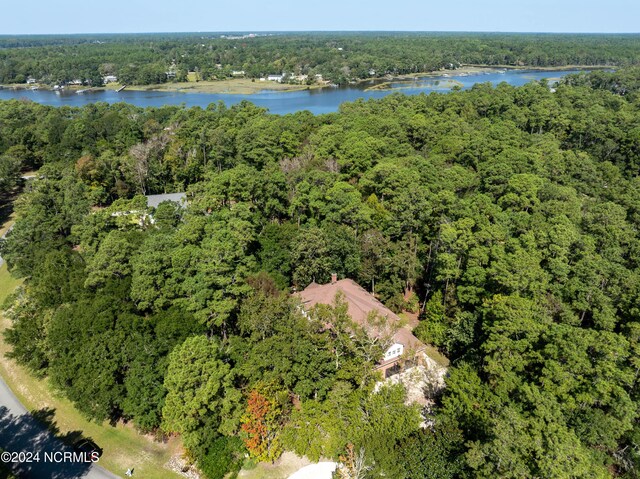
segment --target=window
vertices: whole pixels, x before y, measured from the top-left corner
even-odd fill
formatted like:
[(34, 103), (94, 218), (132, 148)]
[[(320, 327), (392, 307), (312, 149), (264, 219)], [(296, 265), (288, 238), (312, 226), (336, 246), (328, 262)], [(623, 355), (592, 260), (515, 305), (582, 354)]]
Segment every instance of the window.
[(399, 356), (402, 355), (403, 351), (403, 345), (398, 343), (395, 343), (389, 348), (385, 354), (385, 359), (391, 359)]

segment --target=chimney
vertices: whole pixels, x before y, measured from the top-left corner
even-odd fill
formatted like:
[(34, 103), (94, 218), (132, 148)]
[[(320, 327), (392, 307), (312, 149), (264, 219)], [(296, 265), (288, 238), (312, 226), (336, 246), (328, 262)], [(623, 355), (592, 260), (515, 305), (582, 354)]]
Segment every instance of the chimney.
[(331, 276), (331, 284), (335, 284), (337, 281), (337, 273), (332, 273)]

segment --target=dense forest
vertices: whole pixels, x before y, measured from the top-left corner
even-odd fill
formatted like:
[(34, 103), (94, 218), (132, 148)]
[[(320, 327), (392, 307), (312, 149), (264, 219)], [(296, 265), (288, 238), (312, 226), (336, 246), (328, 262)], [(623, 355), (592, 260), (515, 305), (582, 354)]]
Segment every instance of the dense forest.
[[(14, 274), (27, 279), (5, 306), (13, 324), (7, 335), (15, 358), (38, 375), (45, 375), (89, 418), (130, 421), (143, 431), (181, 435), (192, 460), (211, 479), (238, 470), (247, 452), (254, 460), (271, 461), (285, 450), (362, 465), (352, 478), (638, 478), (640, 473), (640, 234), (640, 70), (571, 75), (553, 90), (541, 81), (519, 86), (480, 84), (467, 91), (411, 96), (392, 94), (383, 99), (342, 104), (339, 112), (315, 117), (306, 111), (279, 117), (246, 102), (235, 106), (139, 108), (125, 104), (56, 108), (20, 101), (0, 102), (0, 187), (6, 196), (20, 180), (20, 170), (39, 169), (15, 203), (18, 220), (0, 250)], [(373, 363), (382, 353), (352, 324), (341, 301), (303, 315), (290, 291), (327, 280), (333, 271), (370, 289), (391, 309), (419, 312), (420, 323), (413, 333), (437, 347), (452, 360), (445, 388), (435, 407), (425, 411), (406, 403), (403, 386), (386, 386), (374, 391)], [(188, 206), (165, 202), (151, 210), (142, 194), (187, 191)], [(430, 427), (420, 428), (425, 413)]]
[(0, 84), (23, 83), (30, 77), (51, 85), (80, 80), (94, 86), (101, 86), (103, 76), (115, 74), (121, 83), (143, 85), (186, 80), (188, 72), (198, 72), (200, 78), (207, 80), (231, 77), (233, 71), (242, 71), (249, 79), (283, 73), (307, 76), (310, 83), (318, 73), (326, 80), (339, 84), (354, 80), (380, 76), (425, 72), (467, 64), (502, 65), (544, 67), (575, 65), (625, 66), (640, 64), (640, 37), (636, 35), (556, 34), (409, 33), (276, 33), (247, 38), (221, 37), (221, 34), (187, 34), (60, 36), (0, 36)]

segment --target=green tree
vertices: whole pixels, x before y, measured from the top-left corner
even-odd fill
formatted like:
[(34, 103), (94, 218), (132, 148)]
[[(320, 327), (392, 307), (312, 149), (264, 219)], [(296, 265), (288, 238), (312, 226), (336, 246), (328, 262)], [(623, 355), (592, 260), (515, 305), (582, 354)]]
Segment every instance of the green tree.
[(4, 196), (12, 191), (13, 188), (17, 185), (20, 178), (20, 171), (24, 163), (26, 163), (28, 155), (28, 151), (23, 145), (16, 145), (7, 150), (4, 154), (0, 155), (0, 195)]
[(293, 270), (293, 281), (296, 286), (301, 289), (305, 287), (312, 282), (324, 283), (330, 278), (332, 264), (328, 242), (325, 234), (323, 230), (317, 227), (310, 227), (301, 230), (299, 234), (291, 256), (291, 262)]
[(163, 408), (163, 429), (168, 432), (177, 432), (183, 434), (186, 448), (195, 448), (199, 440), (199, 430), (205, 426), (222, 432), (231, 433), (239, 426), (235, 411), (241, 394), (233, 386), (233, 373), (229, 364), (225, 363), (222, 357), (219, 345), (202, 335), (189, 338), (181, 345), (175, 348), (170, 355), (168, 368), (164, 383), (167, 390), (167, 394)]

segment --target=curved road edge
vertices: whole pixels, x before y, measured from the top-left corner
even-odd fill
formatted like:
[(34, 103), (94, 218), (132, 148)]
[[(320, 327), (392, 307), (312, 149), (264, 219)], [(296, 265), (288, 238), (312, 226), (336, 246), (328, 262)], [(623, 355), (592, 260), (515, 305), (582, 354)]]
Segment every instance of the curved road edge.
[[(11, 446), (21, 444), (17, 439), (20, 433), (29, 435), (25, 438), (27, 445), (34, 444), (45, 444), (48, 450), (67, 451), (72, 452), (72, 448), (57, 438), (41, 423), (36, 421), (7, 385), (4, 379), (0, 377), (0, 408), (4, 412), (3, 419), (7, 418), (15, 424), (27, 425), (19, 431), (13, 432), (7, 441), (7, 435), (0, 435), (0, 447), (8, 451)], [(95, 464), (85, 469), (75, 469), (68, 467), (68, 472), (60, 470), (53, 464), (38, 463), (28, 472), (21, 471), (19, 466), (14, 469), (19, 478), (39, 479), (50, 477), (69, 479), (122, 479), (120, 477)], [(10, 427), (5, 426), (1, 428), (6, 432), (10, 432)], [(23, 442), (19, 447), (25, 447)]]

